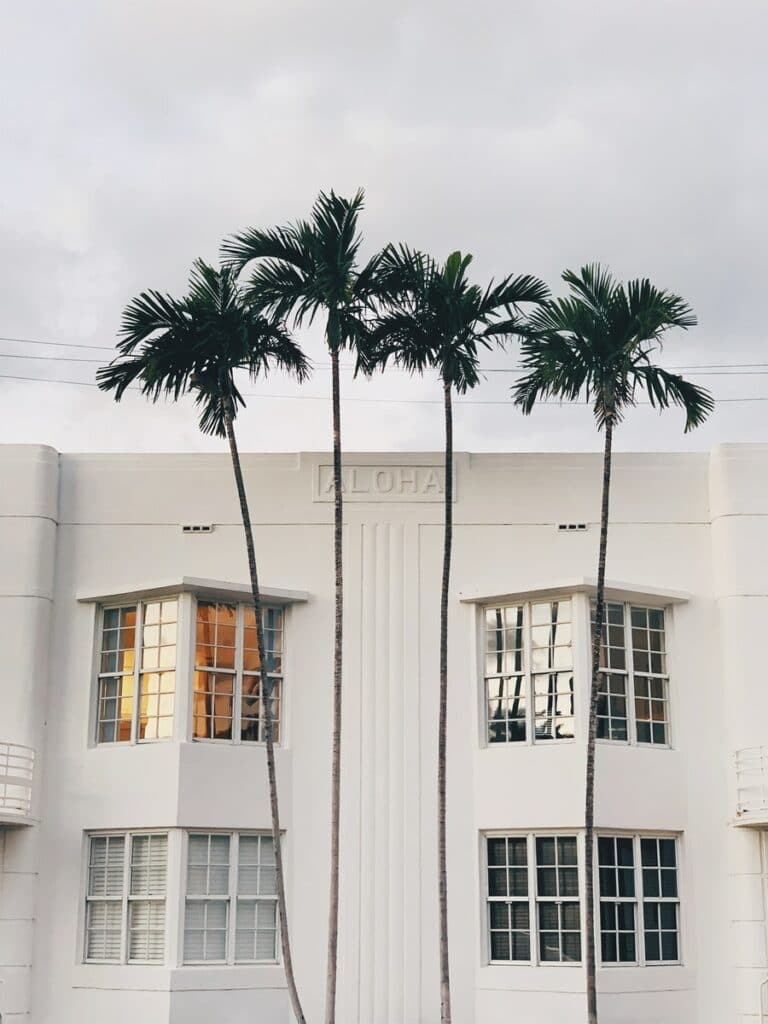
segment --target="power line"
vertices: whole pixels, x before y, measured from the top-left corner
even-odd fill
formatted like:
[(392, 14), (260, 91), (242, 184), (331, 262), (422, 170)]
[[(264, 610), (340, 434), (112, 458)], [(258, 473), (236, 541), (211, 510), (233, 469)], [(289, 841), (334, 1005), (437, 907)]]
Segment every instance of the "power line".
[[(427, 405), (443, 405), (443, 399), (408, 399), (348, 396), (342, 398), (342, 402), (386, 404)], [(95, 388), (99, 386), (94, 382), (75, 381), (59, 379), (51, 379), (0, 374), (0, 379), (28, 382), (65, 385)], [(266, 400), (297, 400), (330, 402), (329, 396), (250, 393), (243, 392), (243, 397)], [(454, 399), (454, 405), (465, 406), (489, 405), (511, 407), (512, 400), (490, 400), (482, 399), (472, 400)], [(716, 404), (727, 403), (768, 402), (768, 396), (747, 396), (715, 398)], [(577, 405), (589, 406), (593, 403), (583, 400), (571, 402), (554, 400), (544, 400), (536, 405), (570, 406)], [(140, 392), (139, 387), (130, 387), (126, 390)], [(635, 404), (650, 406), (650, 402), (640, 401)]]
[[(695, 376), (755, 376), (768, 375), (768, 363), (756, 364), (710, 364), (714, 367), (718, 365), (728, 368), (717, 370), (705, 365), (701, 370), (693, 365), (666, 368), (673, 370), (684, 370)], [(22, 353), (6, 353), (0, 352), (0, 358), (40, 361), (94, 364), (103, 365), (105, 360), (91, 357), (47, 356), (30, 355)], [(520, 367), (500, 368), (480, 367), (480, 373), (508, 373), (521, 374), (527, 371)], [(315, 364), (314, 369), (329, 369), (331, 364)], [(354, 364), (343, 364), (342, 369), (351, 370), (355, 369)], [(403, 372), (410, 372), (394, 366), (386, 371), (391, 373), (393, 369)], [(766, 369), (751, 369), (751, 367), (766, 367)]]
[(65, 343), (14, 337), (0, 336), (0, 341), (52, 347), (71, 348), (80, 348), (105, 351), (114, 351), (113, 347), (74, 343)]
[[(717, 370), (758, 370), (765, 369), (768, 374), (768, 362), (749, 363), (689, 364), (666, 367), (666, 369), (674, 371)], [(0, 342), (6, 342), (60, 348), (78, 348), (116, 353), (115, 347), (75, 343), (66, 343), (8, 336), (0, 336)], [(0, 357), (63, 362), (77, 362), (101, 364), (103, 360), (94, 358), (63, 356), (34, 356), (21, 353), (0, 353)], [(525, 367), (515, 366), (513, 367), (480, 367), (482, 373), (526, 373)], [(329, 369), (331, 364), (317, 363), (315, 369)], [(343, 369), (355, 369), (354, 364), (342, 364)]]

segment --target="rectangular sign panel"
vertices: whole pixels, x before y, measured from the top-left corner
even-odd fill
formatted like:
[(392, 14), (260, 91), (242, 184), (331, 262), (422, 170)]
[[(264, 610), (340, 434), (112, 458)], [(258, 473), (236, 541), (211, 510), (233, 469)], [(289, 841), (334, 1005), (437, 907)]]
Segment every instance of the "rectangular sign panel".
[[(445, 477), (444, 467), (437, 465), (347, 465), (342, 467), (342, 483), (344, 499), (349, 502), (440, 502), (444, 501)], [(333, 465), (318, 465), (315, 477), (314, 501), (329, 502), (333, 501)]]

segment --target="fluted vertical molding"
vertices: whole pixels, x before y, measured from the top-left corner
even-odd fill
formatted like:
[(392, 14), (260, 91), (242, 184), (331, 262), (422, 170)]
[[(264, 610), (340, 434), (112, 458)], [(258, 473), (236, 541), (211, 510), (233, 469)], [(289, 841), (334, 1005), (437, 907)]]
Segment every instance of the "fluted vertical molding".
[(420, 989), (420, 809), (418, 689), (418, 529), (396, 520), (352, 524), (349, 537), (349, 581), (355, 580), (358, 600), (350, 603), (350, 644), (346, 655), (348, 668), (345, 711), (351, 732), (357, 730), (358, 740), (345, 745), (345, 809), (342, 832), (342, 976), (340, 1001), (345, 1021), (373, 1024), (415, 1024), (419, 1019)]

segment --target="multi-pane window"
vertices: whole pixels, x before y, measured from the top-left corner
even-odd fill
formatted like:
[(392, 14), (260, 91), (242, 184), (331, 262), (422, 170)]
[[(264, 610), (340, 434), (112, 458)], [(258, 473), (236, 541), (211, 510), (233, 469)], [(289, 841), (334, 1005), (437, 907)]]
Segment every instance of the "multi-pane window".
[(572, 739), (574, 735), (574, 700), (572, 634), (572, 601), (565, 599), (489, 608), (485, 608), (484, 669), (488, 743), (525, 742), (530, 735), (536, 741)]
[(579, 893), (577, 842), (576, 836), (511, 836), (486, 836), (489, 957), (492, 962), (581, 962), (581, 917)]
[(139, 741), (169, 738), (172, 734), (174, 706), (178, 611), (178, 600), (173, 598), (103, 609), (98, 680), (97, 741), (101, 743)]
[[(195, 738), (235, 741), (263, 741), (265, 737), (264, 703), (254, 610), (252, 606), (200, 601), (197, 605), (194, 686), (193, 734)], [(271, 607), (263, 610), (264, 639), (268, 661), (268, 677), (272, 686), (273, 736), (277, 742), (280, 732), (280, 712), (282, 683), (283, 617), (282, 609)]]
[(85, 932), (85, 960), (98, 962), (163, 962), (165, 947), (166, 885), (167, 873), (167, 835), (163, 833), (92, 835), (88, 841), (88, 873), (86, 889)]
[(188, 838), (187, 875), (184, 938), (184, 962), (248, 963), (273, 962), (277, 959), (276, 869), (273, 841), (269, 835), (239, 833), (192, 833)]
[(597, 736), (602, 739), (626, 742), (631, 738), (639, 744), (669, 745), (669, 682), (667, 673), (664, 610), (609, 602), (606, 604), (600, 655), (600, 689), (598, 707)]
[(676, 963), (680, 961), (679, 942), (679, 901), (676, 839), (671, 837), (599, 836), (597, 840), (599, 877), (601, 959), (603, 963)]

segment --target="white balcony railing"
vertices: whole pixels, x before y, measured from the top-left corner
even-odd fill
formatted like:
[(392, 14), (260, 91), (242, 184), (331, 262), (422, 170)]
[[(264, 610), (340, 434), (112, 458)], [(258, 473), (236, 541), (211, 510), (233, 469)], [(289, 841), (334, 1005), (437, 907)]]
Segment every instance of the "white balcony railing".
[(768, 826), (768, 747), (758, 746), (739, 750), (736, 754), (737, 801), (737, 821), (743, 824)]
[(33, 772), (35, 755), (32, 749), (22, 745), (0, 742), (0, 826), (11, 824), (27, 824), (30, 820)]

